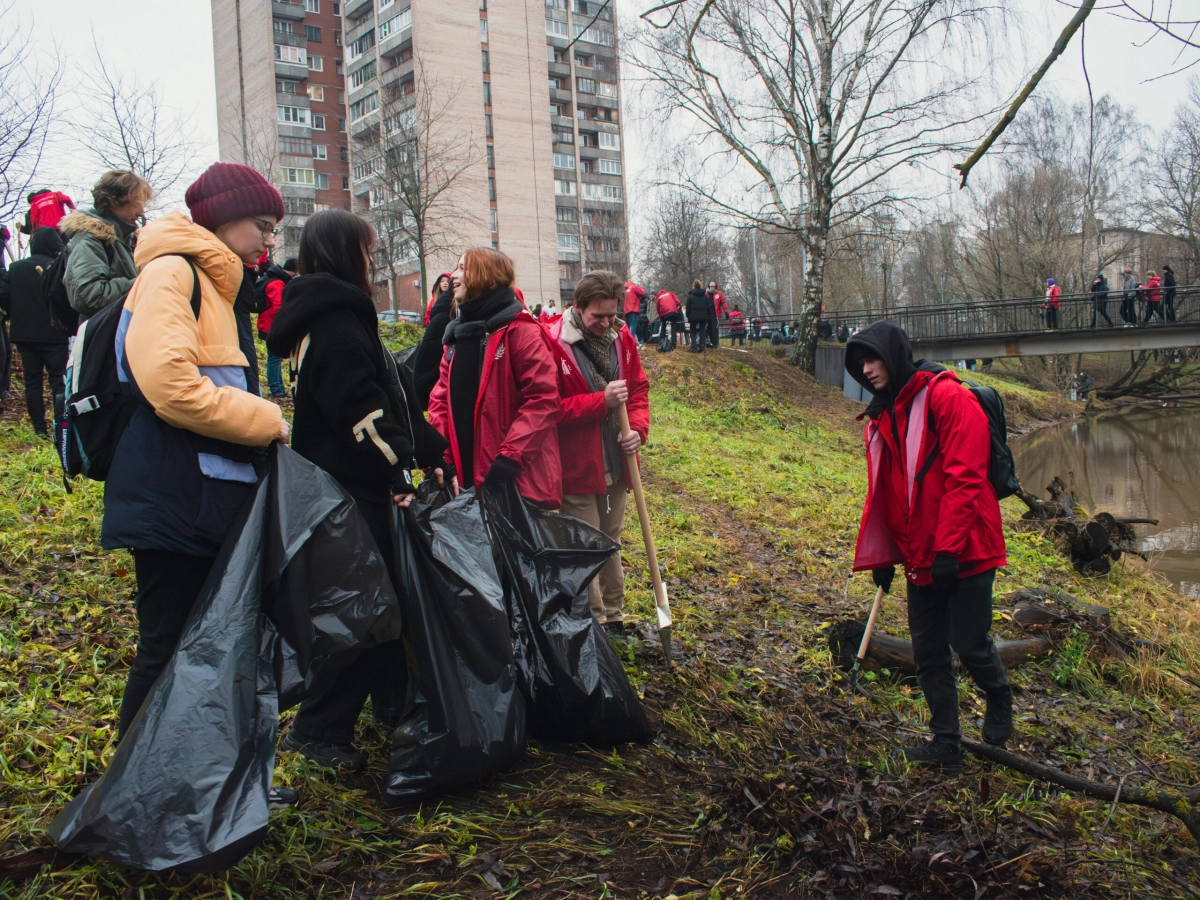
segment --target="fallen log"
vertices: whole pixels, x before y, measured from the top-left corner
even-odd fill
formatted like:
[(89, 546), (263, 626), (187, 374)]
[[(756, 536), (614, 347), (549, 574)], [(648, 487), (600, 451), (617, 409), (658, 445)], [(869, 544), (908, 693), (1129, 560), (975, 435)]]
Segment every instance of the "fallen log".
[[(907, 640), (876, 631), (873, 635), (866, 655), (859, 668), (872, 671), (884, 669), (908, 675), (915, 675), (917, 670), (911, 642)], [(853, 668), (855, 658), (865, 627), (863, 623), (851, 619), (836, 624), (830, 629), (829, 642), (836, 664), (846, 672)], [(1024, 662), (1046, 656), (1052, 649), (1052, 642), (1046, 636), (1036, 635), (1025, 639), (998, 641), (996, 645), (1005, 668), (1013, 668)]]
[(964, 748), (975, 755), (1006, 766), (1029, 776), (1061, 786), (1078, 793), (1105, 801), (1130, 803), (1169, 814), (1181, 820), (1196, 842), (1200, 844), (1200, 788), (1185, 791), (1163, 789), (1153, 785), (1120, 783), (1112, 785), (1069, 774), (1035, 761), (1028, 757), (974, 740), (963, 738), (961, 742)]

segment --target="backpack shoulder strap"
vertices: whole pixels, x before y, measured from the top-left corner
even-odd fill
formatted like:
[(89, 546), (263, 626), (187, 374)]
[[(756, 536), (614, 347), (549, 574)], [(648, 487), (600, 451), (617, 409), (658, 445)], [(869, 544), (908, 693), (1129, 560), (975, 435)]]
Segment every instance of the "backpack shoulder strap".
[(192, 273), (193, 279), (193, 286), (190, 299), (190, 305), (196, 320), (198, 320), (200, 315), (201, 299), (201, 288), (196, 268), (191, 258), (178, 254), (182, 258), (186, 261)]

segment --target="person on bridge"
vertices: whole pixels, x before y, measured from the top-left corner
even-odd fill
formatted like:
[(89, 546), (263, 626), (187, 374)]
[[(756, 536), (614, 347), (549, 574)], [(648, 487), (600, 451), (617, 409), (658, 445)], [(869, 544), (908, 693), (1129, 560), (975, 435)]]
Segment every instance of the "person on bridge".
[(1143, 289), (1145, 300), (1145, 315), (1144, 322), (1149, 324), (1155, 314), (1165, 324), (1162, 308), (1162, 293), (1161, 288), (1162, 280), (1154, 270), (1148, 270), (1146, 283)]
[(1012, 733), (1012, 692), (991, 635), (993, 583), (996, 569), (1007, 562), (997, 493), (988, 478), (991, 451), (990, 424), (979, 402), (952, 371), (922, 360), (914, 364), (910, 342), (902, 328), (882, 320), (853, 336), (846, 347), (845, 366), (850, 375), (872, 394), (865, 433), (869, 485), (854, 558), (854, 571), (871, 570), (875, 586), (890, 591), (898, 562), (905, 565), (909, 623), (919, 683), (930, 708), (932, 741), (901, 750), (903, 760), (938, 766), (952, 773), (961, 769), (959, 708), (952, 650), (988, 698), (982, 733), (986, 742), (1002, 746)]
[(1059, 312), (1061, 300), (1061, 291), (1053, 278), (1047, 278), (1046, 282), (1048, 287), (1046, 292), (1044, 305), (1046, 326), (1049, 329), (1057, 329), (1059, 322)]
[(1132, 267), (1126, 266), (1123, 271), (1122, 292), (1122, 303), (1120, 312), (1122, 320), (1128, 325), (1137, 325), (1136, 299), (1139, 286), (1132, 274)]
[(1172, 269), (1169, 265), (1164, 265), (1162, 278), (1163, 292), (1163, 311), (1167, 322), (1174, 322), (1176, 318), (1175, 311), (1176, 279)]
[(1099, 316), (1103, 317), (1110, 327), (1113, 324), (1106, 311), (1109, 292), (1108, 283), (1103, 273), (1098, 273), (1093, 282), (1092, 287), (1093, 310), (1092, 325), (1093, 330), (1098, 326)]

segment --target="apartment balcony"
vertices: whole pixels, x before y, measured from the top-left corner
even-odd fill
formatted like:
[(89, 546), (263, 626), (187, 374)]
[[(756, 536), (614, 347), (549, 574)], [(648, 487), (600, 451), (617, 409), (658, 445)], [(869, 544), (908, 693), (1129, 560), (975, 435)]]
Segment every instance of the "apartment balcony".
[(303, 21), (305, 17), (305, 9), (302, 3), (290, 2), (290, 0), (272, 0), (271, 7), (273, 17), (280, 19), (296, 21)]
[(567, 103), (572, 102), (573, 98), (572, 91), (569, 89), (549, 89), (549, 97), (550, 101), (555, 102)]
[[(578, 262), (582, 259), (580, 250), (568, 250), (559, 248), (557, 252), (557, 258), (559, 262)], [(574, 287), (574, 283), (570, 283), (570, 288)]]
[(276, 92), (276, 99), (277, 105), (301, 108), (311, 108), (311, 102), (309, 98), (306, 94), (300, 94), (281, 92)]
[(356, 138), (362, 139), (379, 127), (379, 110), (373, 110), (373, 111), (348, 125), (351, 134)]
[(374, 0), (345, 0), (342, 4), (343, 15), (347, 21), (357, 18), (367, 11), (372, 10)]
[(597, 94), (587, 94), (580, 97), (586, 97), (586, 102), (594, 105), (600, 108), (612, 109), (616, 110), (619, 106), (619, 102), (618, 98), (614, 98), (604, 97)]
[(548, 73), (550, 76), (565, 77), (570, 77), (572, 74), (570, 64), (565, 62), (550, 62), (548, 65)]
[(393, 34), (389, 35), (377, 44), (378, 54), (381, 58), (391, 58), (411, 48), (413, 36), (412, 26), (411, 25)]
[(308, 78), (309, 74), (309, 70), (306, 65), (274, 60), (274, 72), (276, 77), (294, 81), (302, 81)]
[(380, 73), (379, 78), (380, 84), (390, 87), (407, 80), (412, 80), (414, 69), (414, 58), (407, 61)]

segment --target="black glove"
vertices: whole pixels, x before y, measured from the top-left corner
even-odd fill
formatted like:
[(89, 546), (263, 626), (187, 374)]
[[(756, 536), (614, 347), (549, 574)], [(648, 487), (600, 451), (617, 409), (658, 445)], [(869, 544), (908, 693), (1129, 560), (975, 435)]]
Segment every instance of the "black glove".
[(403, 467), (393, 468), (390, 488), (393, 495), (401, 496), (415, 493), (415, 488), (412, 481), (411, 472)]
[(521, 470), (519, 464), (506, 456), (500, 455), (495, 458), (484, 479), (485, 486), (496, 488), (507, 482), (514, 481), (519, 475)]
[(889, 593), (895, 576), (895, 565), (872, 569), (872, 578), (874, 583), (878, 588), (882, 588), (885, 594)]
[(959, 567), (957, 559), (951, 555), (938, 553), (935, 557), (930, 572), (934, 587), (940, 590), (948, 590), (953, 588), (957, 580)]
[(451, 481), (458, 476), (453, 464), (449, 462), (443, 461), (424, 470), (425, 477), (436, 483), (436, 478), (434, 471), (440, 468), (443, 473), (443, 481), (445, 486), (449, 487)]

